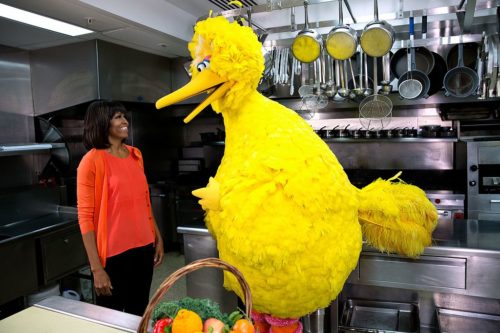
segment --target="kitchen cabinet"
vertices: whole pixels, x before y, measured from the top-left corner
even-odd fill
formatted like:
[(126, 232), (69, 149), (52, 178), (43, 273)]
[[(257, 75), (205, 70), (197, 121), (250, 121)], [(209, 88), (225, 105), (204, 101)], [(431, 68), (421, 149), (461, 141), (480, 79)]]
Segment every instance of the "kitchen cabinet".
[(39, 237), (38, 239), (39, 255), (39, 266), (41, 282), (45, 285), (55, 281), (79, 269), (87, 264), (87, 258), (80, 231), (78, 225), (71, 225), (64, 228)]
[(359, 262), (359, 278), (361, 283), (374, 284), (380, 283), (390, 285), (396, 287), (417, 289), (434, 288), (448, 288), (465, 289), (466, 285), (466, 264), (467, 262), (465, 258), (452, 258), (433, 256), (422, 256), (418, 259), (412, 259), (396, 256), (390, 256), (382, 254), (363, 253), (360, 257)]
[(38, 277), (36, 255), (35, 240), (31, 238), (10, 242), (0, 242), (0, 263), (2, 267), (0, 277), (0, 284), (2, 291), (0, 294), (0, 305), (8, 302), (20, 296), (25, 295), (37, 290), (38, 286)]

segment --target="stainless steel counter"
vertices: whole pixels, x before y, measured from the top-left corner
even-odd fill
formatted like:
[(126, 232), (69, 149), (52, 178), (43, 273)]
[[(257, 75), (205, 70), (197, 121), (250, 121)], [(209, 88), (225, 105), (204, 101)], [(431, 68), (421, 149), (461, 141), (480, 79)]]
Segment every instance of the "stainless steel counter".
[[(382, 253), (368, 244), (364, 244), (358, 265), (348, 278), (344, 289), (337, 299), (341, 302), (348, 298), (396, 301), (410, 303), (418, 303), (420, 311), (420, 332), (434, 332), (436, 307), (481, 312), (486, 308), (492, 308), (492, 304), (498, 304), (500, 295), (500, 222), (478, 220), (456, 220), (446, 233), (440, 233), (441, 238), (433, 240), (432, 246), (426, 248), (422, 256), (416, 260), (393, 254)], [(215, 242), (204, 225), (200, 224), (178, 227), (178, 232), (184, 234), (186, 257), (189, 252), (217, 254)], [(330, 308), (331, 332), (338, 332), (338, 301), (334, 301)], [(209, 283), (204, 279), (205, 292), (208, 285), (212, 288), (211, 293), (216, 294), (223, 289), (220, 283)]]
[[(433, 245), (425, 249), (424, 255), (453, 256), (459, 256), (475, 254), (480, 254), (485, 257), (500, 258), (500, 222), (466, 219), (461, 220), (455, 220), (451, 229), (452, 229), (448, 238), (433, 239)], [(203, 224), (198, 225), (184, 226), (177, 227), (177, 231), (182, 234), (203, 235), (210, 235), (207, 229)], [(363, 252), (379, 252), (378, 250), (365, 243), (363, 247)]]
[(142, 317), (86, 303), (68, 299), (58, 296), (52, 296), (38, 303), (33, 306), (0, 321), (0, 332), (26, 332), (35, 330), (41, 332), (51, 332), (55, 333), (64, 332), (100, 332), (104, 333), (125, 332), (136, 332)]
[[(447, 239), (434, 239), (432, 246), (426, 248), (423, 254), (417, 260), (393, 254), (382, 253), (368, 244), (364, 244), (358, 265), (349, 278), (348, 283), (386, 287), (439, 292), (447, 292), (473, 296), (487, 297), (500, 299), (500, 291), (497, 287), (500, 283), (500, 222), (464, 219), (455, 221)], [(215, 243), (205, 227), (198, 225), (178, 227), (178, 232), (184, 234), (184, 238), (208, 239), (212, 241), (205, 246), (215, 247)], [(190, 249), (185, 247), (186, 256)]]

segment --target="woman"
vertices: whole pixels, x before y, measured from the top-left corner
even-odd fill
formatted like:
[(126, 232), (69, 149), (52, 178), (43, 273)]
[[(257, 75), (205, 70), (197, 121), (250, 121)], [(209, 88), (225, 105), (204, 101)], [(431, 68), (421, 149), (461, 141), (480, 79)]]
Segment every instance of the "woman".
[(122, 103), (102, 101), (96, 101), (89, 105), (84, 122), (83, 143), (89, 151), (81, 160), (77, 173), (77, 198), (79, 225), (93, 275), (97, 304), (106, 307), (142, 316), (149, 301), (149, 292), (152, 280), (153, 268), (161, 264), (164, 254), (163, 243), (151, 209), (148, 186), (144, 172), (142, 156), (138, 149), (124, 144), (128, 136), (128, 122), (125, 115), (126, 111)]

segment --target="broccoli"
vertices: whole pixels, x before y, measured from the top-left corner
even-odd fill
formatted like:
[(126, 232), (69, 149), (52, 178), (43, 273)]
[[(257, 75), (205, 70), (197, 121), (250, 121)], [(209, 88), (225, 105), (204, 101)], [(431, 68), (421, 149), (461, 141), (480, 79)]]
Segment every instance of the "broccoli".
[(215, 318), (220, 320), (225, 323), (228, 321), (228, 316), (222, 313), (217, 303), (207, 299), (195, 299), (188, 297), (186, 297), (178, 301), (161, 302), (154, 310), (152, 316), (153, 323), (162, 318), (168, 317), (174, 319), (180, 309), (187, 309), (196, 312), (201, 318), (204, 321), (209, 318)]

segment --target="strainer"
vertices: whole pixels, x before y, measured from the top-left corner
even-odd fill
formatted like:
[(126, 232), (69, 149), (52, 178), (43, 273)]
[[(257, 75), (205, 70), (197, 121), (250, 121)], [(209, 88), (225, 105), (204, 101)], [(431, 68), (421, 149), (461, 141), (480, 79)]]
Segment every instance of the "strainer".
[(392, 113), (392, 101), (386, 96), (378, 94), (377, 67), (377, 58), (373, 58), (374, 84), (374, 93), (366, 98), (360, 103), (359, 108), (359, 114), (360, 118), (365, 118), (367, 122), (361, 123), (364, 127), (368, 129), (374, 126), (372, 123), (378, 122), (382, 125), (386, 126), (385, 122), (389, 121)]
[(444, 87), (446, 91), (445, 94), (447, 96), (462, 97), (467, 97), (473, 94), (477, 89), (479, 81), (479, 77), (475, 71), (468, 67), (464, 66), (463, 55), (463, 51), (462, 34), (460, 37), (460, 42), (458, 46), (458, 63), (456, 67), (448, 71), (445, 76), (443, 81)]

